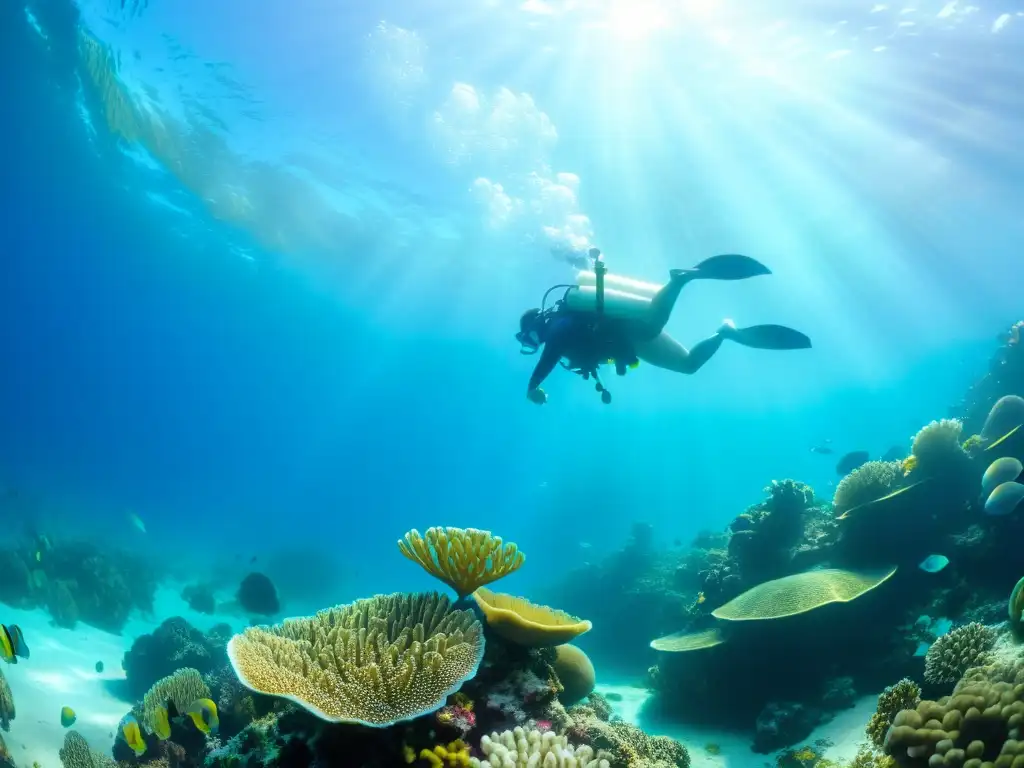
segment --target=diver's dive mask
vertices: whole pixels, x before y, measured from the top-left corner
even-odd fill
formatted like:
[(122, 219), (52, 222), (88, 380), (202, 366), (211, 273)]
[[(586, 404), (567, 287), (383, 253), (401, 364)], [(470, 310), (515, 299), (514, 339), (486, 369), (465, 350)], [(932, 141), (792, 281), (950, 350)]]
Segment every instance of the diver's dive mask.
[(524, 355), (530, 355), (538, 353), (541, 343), (538, 333), (534, 330), (519, 331), (516, 335), (516, 340), (520, 343), (521, 347), (520, 353)]

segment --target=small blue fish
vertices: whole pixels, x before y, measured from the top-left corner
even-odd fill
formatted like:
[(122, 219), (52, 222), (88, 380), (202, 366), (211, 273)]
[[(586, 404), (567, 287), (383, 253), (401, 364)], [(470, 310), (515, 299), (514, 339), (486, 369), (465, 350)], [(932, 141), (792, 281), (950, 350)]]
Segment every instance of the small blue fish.
[(937, 573), (943, 570), (950, 562), (948, 557), (940, 554), (932, 554), (923, 560), (918, 567), (923, 571), (929, 573)]

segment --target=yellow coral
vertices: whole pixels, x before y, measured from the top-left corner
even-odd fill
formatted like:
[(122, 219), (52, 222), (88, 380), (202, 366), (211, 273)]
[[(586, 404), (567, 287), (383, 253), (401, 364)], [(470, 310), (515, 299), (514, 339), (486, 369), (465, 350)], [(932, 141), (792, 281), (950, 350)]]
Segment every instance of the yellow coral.
[(469, 747), (461, 740), (457, 740), (445, 745), (436, 745), (433, 750), (423, 749), (420, 753), (420, 758), (427, 761), (432, 768), (467, 768), (470, 764), (470, 756)]
[(482, 587), (473, 592), (473, 598), (485, 616), (488, 626), (497, 634), (508, 641), (529, 647), (549, 647), (563, 644), (592, 629), (592, 624), (559, 610), (533, 603), (523, 598), (495, 592)]
[(414, 594), (397, 593), (360, 600), (352, 604), (324, 610), (311, 617), (286, 620), (283, 624), (271, 627), (253, 627), (232, 638), (228, 645), (228, 657), (241, 683), (254, 691), (291, 700), (326, 721), (359, 723), (380, 728), (436, 711), (455, 690), (475, 675), (484, 653), (483, 628), (471, 610), (453, 610), (448, 598), (436, 593)]
[(503, 543), (502, 539), (487, 531), (472, 529), (430, 527), (424, 536), (414, 529), (406, 533), (402, 540), (398, 540), (398, 546), (403, 555), (417, 563), (429, 573), (454, 589), (460, 599), (472, 594), (475, 590), (515, 571), (524, 564), (525, 558), (514, 543)]
[(912, 473), (917, 466), (918, 463), (917, 456), (911, 455), (902, 460), (900, 463), (903, 475), (906, 476)]
[(192, 668), (181, 668), (171, 675), (156, 682), (145, 695), (143, 701), (143, 721), (150, 732), (156, 732), (156, 711), (158, 707), (167, 707), (168, 702), (172, 703), (179, 714), (184, 715), (196, 700), (211, 698), (211, 693), (198, 671)]
[(712, 612), (717, 619), (737, 621), (776, 619), (804, 613), (834, 602), (848, 602), (857, 598), (888, 580), (898, 570), (893, 567), (885, 570), (859, 572), (840, 569), (826, 569), (809, 571), (766, 582), (752, 588)]
[(467, 695), (461, 691), (455, 693), (451, 698), (451, 703), (455, 706), (467, 711), (472, 712), (474, 708), (474, 701)]

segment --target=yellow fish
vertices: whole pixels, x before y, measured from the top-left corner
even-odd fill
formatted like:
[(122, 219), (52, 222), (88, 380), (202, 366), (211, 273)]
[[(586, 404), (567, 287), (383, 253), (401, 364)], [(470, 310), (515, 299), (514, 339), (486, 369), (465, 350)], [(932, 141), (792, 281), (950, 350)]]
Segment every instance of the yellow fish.
[(141, 756), (146, 750), (146, 744), (138, 723), (134, 716), (129, 713), (121, 720), (118, 730), (118, 738), (123, 739), (130, 748), (135, 752), (136, 756)]
[(68, 728), (73, 725), (77, 718), (73, 709), (65, 705), (61, 710), (61, 724), (64, 728)]
[(186, 714), (190, 717), (197, 728), (203, 733), (208, 735), (216, 732), (219, 727), (219, 718), (216, 705), (212, 700), (203, 698), (196, 701), (190, 706)]
[(19, 657), (27, 659), (30, 655), (21, 630), (17, 625), (6, 625), (0, 624), (0, 657), (6, 662), (12, 664), (16, 664)]
[(169, 714), (167, 708), (163, 706), (157, 706), (153, 714), (150, 724), (152, 730), (160, 740), (166, 740), (170, 737), (171, 729)]

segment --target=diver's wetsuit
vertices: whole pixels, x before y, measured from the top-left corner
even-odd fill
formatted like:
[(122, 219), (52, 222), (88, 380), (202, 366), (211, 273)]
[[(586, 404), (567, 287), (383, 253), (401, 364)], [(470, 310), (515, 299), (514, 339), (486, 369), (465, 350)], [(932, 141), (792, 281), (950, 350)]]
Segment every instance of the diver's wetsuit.
[(636, 356), (623, 330), (607, 319), (596, 325), (592, 315), (563, 310), (554, 313), (545, 325), (543, 336), (544, 349), (529, 381), (528, 392), (537, 389), (563, 358), (568, 359), (570, 367), (585, 373), (596, 373), (597, 365), (614, 359), (618, 375), (624, 375), (627, 366), (635, 362)]

